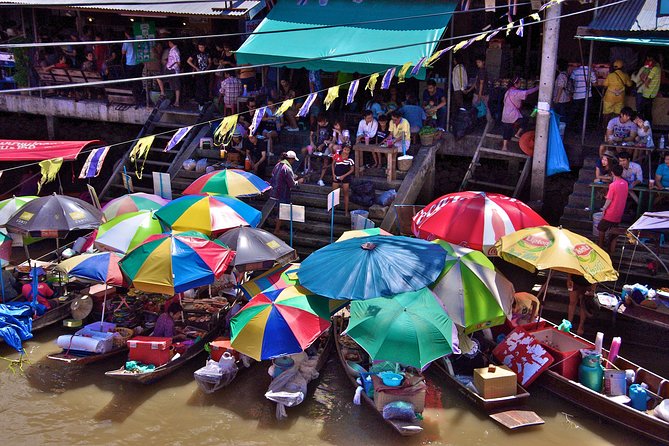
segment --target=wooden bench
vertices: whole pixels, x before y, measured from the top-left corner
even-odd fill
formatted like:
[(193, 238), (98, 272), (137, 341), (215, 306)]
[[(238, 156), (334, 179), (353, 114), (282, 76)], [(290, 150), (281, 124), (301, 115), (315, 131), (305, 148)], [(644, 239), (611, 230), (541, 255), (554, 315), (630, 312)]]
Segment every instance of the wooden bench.
[(354, 173), (356, 177), (360, 176), (360, 168), (363, 162), (363, 152), (386, 154), (387, 158), (387, 181), (390, 182), (396, 180), (396, 157), (398, 153), (398, 148), (394, 147), (382, 147), (378, 145), (368, 144), (370, 145), (362, 144), (356, 144), (352, 147), (355, 152), (355, 168)]
[(107, 100), (108, 104), (132, 105), (136, 104), (132, 89), (120, 88), (105, 88), (105, 93)]

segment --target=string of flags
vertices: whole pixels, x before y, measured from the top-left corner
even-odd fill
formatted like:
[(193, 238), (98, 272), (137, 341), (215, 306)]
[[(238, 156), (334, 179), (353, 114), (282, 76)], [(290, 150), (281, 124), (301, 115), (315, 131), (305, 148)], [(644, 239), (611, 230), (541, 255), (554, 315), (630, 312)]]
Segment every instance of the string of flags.
[[(507, 24), (495, 29), (489, 29), (436, 52), (430, 56), (422, 56), (415, 64), (406, 61), (397, 72), (397, 67), (392, 67), (386, 70), (381, 81), (381, 89), (389, 89), (392, 79), (397, 75), (398, 83), (404, 82), (407, 75), (416, 77), (422, 68), (429, 68), (441, 57), (451, 51), (456, 52), (466, 48), (475, 42), (483, 40), (489, 41), (504, 30), (508, 36), (515, 27), (517, 36), (524, 36), (524, 28), (529, 21), (540, 22), (540, 12), (565, 0), (551, 0), (543, 4), (538, 11), (516, 21), (511, 18), (517, 6), (517, 0), (508, 0), (509, 10), (508, 14), (509, 20)], [(145, 162), (156, 135), (148, 135), (137, 140), (129, 155), (131, 162), (135, 163), (135, 175), (141, 180)], [(112, 146), (105, 146), (91, 151), (79, 175), (81, 179), (98, 177), (106, 156)], [(240, 113), (222, 118), (214, 133), (214, 144), (218, 146), (229, 144), (237, 124)], [(327, 110), (337, 98), (341, 87), (349, 84), (346, 100), (346, 104), (351, 104), (354, 100), (359, 88), (361, 78), (328, 88), (324, 104)], [(54, 180), (63, 162), (62, 157), (40, 162), (42, 177), (37, 188)], [(163, 151), (170, 151), (179, 144), (194, 126), (188, 126), (177, 129)], [(306, 117), (319, 92), (309, 94), (297, 113), (297, 117)], [(256, 132), (266, 112), (266, 107), (255, 109), (250, 129), (251, 135)], [(365, 88), (373, 96), (381, 71), (369, 75)], [(275, 116), (281, 116), (294, 105), (294, 99), (287, 99), (281, 102)], [(463, 8), (469, 8), (470, 1), (463, 0)], [(308, 0), (297, 0), (298, 5), (305, 5)], [(137, 162), (143, 158), (142, 166), (138, 168)], [(364, 0), (352, 0), (358, 4)]]

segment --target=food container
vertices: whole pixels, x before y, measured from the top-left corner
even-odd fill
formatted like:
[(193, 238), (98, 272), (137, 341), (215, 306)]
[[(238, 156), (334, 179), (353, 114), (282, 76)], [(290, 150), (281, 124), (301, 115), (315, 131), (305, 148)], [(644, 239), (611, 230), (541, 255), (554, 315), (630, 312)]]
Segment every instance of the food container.
[(397, 373), (391, 372), (382, 372), (378, 374), (386, 386), (397, 387), (401, 385), (403, 379), (404, 379), (403, 375)]
[(473, 382), (479, 394), (486, 399), (506, 397), (516, 395), (517, 383), (517, 374), (505, 366), (498, 366), (490, 365), (489, 367), (474, 369)]

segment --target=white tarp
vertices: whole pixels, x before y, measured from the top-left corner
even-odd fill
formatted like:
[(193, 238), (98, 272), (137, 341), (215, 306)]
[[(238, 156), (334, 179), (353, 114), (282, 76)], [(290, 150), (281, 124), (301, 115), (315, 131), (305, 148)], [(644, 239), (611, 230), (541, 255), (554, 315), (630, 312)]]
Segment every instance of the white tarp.
[(669, 211), (662, 212), (646, 212), (635, 222), (628, 228), (629, 231), (648, 230), (669, 230)]

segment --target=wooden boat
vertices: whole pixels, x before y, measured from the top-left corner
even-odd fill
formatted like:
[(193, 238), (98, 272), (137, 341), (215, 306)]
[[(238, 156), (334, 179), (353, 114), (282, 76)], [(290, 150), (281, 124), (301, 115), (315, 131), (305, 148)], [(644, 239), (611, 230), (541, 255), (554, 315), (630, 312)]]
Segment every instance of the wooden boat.
[[(47, 311), (41, 316), (33, 320), (31, 333), (34, 333), (66, 319), (70, 316), (71, 312), (70, 305), (75, 297), (72, 293), (66, 297), (68, 298), (63, 300), (57, 299), (52, 299), (51, 301), (53, 305), (52, 308)], [(0, 344), (4, 343), (4, 339), (0, 337)]]
[[(325, 336), (318, 339), (312, 346), (318, 348), (317, 361), (314, 367), (315, 372), (320, 372), (326, 363), (332, 350), (333, 342), (333, 338), (332, 327), (330, 327)], [(286, 406), (291, 407), (302, 403), (303, 399), (288, 406), (283, 404), (283, 400), (284, 395), (280, 395), (276, 399), (271, 395), (269, 395), (269, 389), (265, 396), (269, 400), (277, 403), (276, 417), (280, 420), (286, 418), (285, 409)], [(318, 379), (314, 379), (308, 382), (308, 387), (311, 387)], [(306, 394), (304, 394), (302, 398), (306, 398)]]
[(432, 363), (430, 370), (435, 371), (442, 377), (453, 384), (458, 390), (483, 411), (496, 421), (510, 429), (544, 424), (544, 420), (538, 416), (535, 412), (517, 408), (525, 403), (531, 394), (521, 385), (517, 383), (516, 395), (504, 397), (492, 398), (485, 398), (456, 378), (449, 360), (445, 358), (442, 358)]
[(105, 372), (105, 376), (124, 381), (145, 384), (149, 384), (158, 380), (172, 373), (177, 370), (204, 351), (206, 345), (217, 337), (225, 322), (225, 313), (228, 309), (223, 310), (213, 317), (209, 327), (209, 331), (181, 355), (165, 364), (147, 372), (135, 372), (129, 371), (122, 367), (119, 369)]
[[(335, 344), (339, 360), (351, 383), (355, 390), (358, 386), (356, 380), (357, 376), (355, 376), (352, 369), (347, 365), (340, 340), (341, 336), (340, 334), (346, 329), (344, 317), (338, 316), (334, 318)], [(423, 431), (422, 420), (411, 422), (395, 420), (383, 420), (402, 436), (410, 436), (415, 435)], [(367, 406), (368, 406), (382, 417), (381, 412), (377, 409), (373, 399), (368, 396), (364, 390), (361, 394), (361, 398)]]
[[(538, 378), (537, 382), (551, 392), (604, 418), (627, 428), (662, 444), (669, 444), (669, 423), (653, 415), (653, 408), (663, 400), (669, 398), (669, 380), (662, 377), (618, 355), (614, 362), (615, 367), (621, 370), (634, 370), (636, 374), (635, 383), (647, 383), (649, 399), (647, 411), (640, 411), (633, 408), (601, 393), (596, 392), (560, 374), (553, 368), (549, 368)], [(530, 330), (556, 326), (548, 321), (544, 320), (537, 323), (522, 327)], [(594, 344), (581, 337), (570, 334), (593, 348)], [(608, 358), (608, 350), (603, 350), (602, 357)]]

